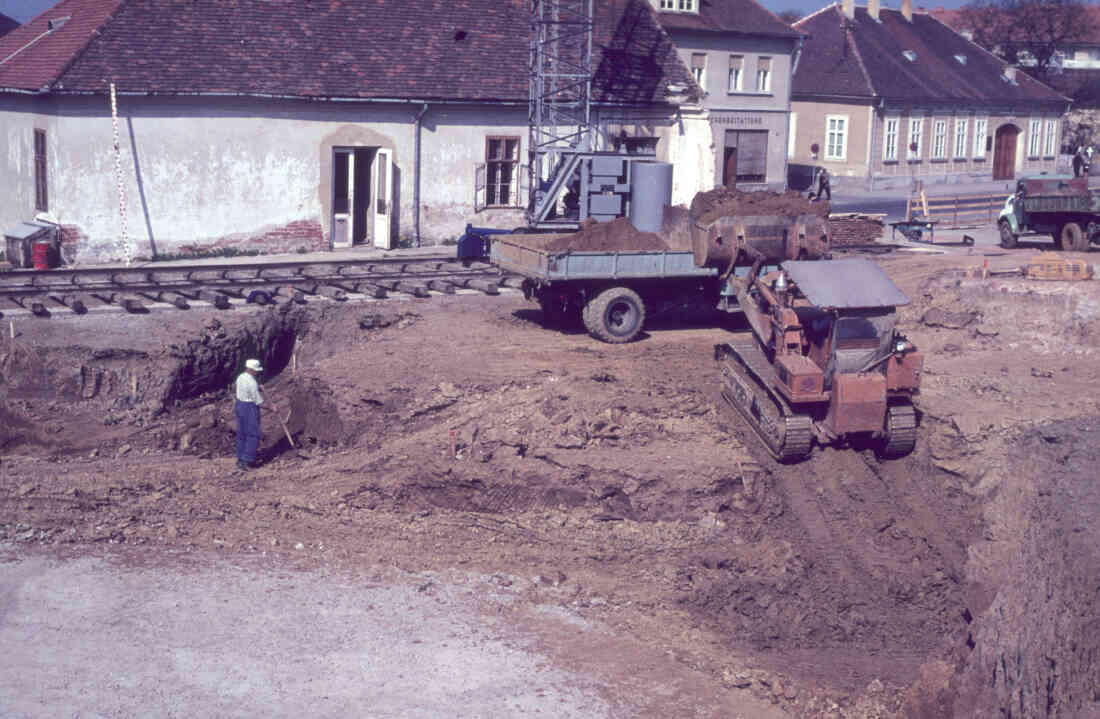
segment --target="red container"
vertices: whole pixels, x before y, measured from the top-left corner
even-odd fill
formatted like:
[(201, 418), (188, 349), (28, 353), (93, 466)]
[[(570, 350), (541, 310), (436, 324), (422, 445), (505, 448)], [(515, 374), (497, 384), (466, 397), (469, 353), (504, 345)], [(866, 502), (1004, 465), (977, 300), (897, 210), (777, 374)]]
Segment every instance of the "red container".
[(51, 268), (52, 243), (48, 241), (38, 241), (33, 244), (32, 256), (33, 260), (33, 265), (36, 270), (47, 270)]

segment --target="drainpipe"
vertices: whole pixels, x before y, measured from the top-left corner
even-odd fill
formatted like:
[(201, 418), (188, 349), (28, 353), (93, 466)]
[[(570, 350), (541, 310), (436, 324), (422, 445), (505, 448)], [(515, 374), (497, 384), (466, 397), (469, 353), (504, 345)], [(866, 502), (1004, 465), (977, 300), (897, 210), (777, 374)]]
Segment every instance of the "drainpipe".
[(420, 196), (421, 174), (421, 140), (422, 120), (430, 106), (425, 102), (415, 117), (414, 156), (414, 224), (415, 244), (418, 249), (421, 245), (420, 220)]

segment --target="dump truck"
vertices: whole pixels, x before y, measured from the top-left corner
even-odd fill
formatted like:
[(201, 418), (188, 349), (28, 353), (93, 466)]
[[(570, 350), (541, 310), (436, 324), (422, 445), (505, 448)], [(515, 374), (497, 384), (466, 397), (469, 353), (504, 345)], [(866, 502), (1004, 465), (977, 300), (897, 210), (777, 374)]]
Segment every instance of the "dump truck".
[(761, 275), (754, 271), (742, 278), (730, 278), (751, 331), (738, 333), (730, 342), (714, 346), (723, 378), (722, 396), (742, 414), (774, 458), (785, 463), (808, 457), (815, 444), (872, 447), (883, 457), (900, 457), (912, 451), (917, 439), (917, 418), (913, 402), (919, 392), (923, 355), (898, 329), (896, 309), (909, 301), (877, 264), (863, 258), (816, 261), (784, 261), (776, 271)]
[[(681, 230), (660, 235), (621, 233), (618, 242), (584, 243), (596, 231), (581, 232), (576, 235), (496, 235), (491, 238), (490, 262), (502, 270), (523, 275), (522, 289), (527, 299), (538, 302), (546, 324), (559, 325), (579, 316), (590, 335), (609, 343), (626, 343), (636, 338), (644, 329), (647, 317), (663, 308), (688, 306), (712, 310), (725, 306), (728, 277), (757, 263), (778, 262), (784, 259), (814, 259), (828, 256), (830, 245), (827, 219), (820, 214), (717, 216), (710, 217), (697, 213), (679, 223)], [(648, 249), (632, 249), (630, 245), (637, 237)], [(629, 220), (621, 218), (612, 222), (624, 227)]]
[(1027, 233), (1051, 234), (1057, 248), (1078, 251), (1087, 251), (1092, 243), (1100, 243), (1100, 191), (1090, 190), (1087, 184), (1088, 178), (1059, 175), (1023, 178), (1018, 181), (1015, 193), (1007, 198), (998, 220), (1001, 247), (1015, 248), (1021, 235)]

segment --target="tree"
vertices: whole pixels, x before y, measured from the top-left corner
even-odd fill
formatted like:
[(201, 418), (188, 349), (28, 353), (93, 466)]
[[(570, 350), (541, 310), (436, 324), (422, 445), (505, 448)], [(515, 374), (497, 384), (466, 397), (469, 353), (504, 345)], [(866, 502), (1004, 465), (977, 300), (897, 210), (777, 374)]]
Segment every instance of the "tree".
[(1018, 65), (1035, 78), (1045, 82), (1050, 76), (1060, 71), (1061, 52), (1068, 45), (1091, 39), (1098, 30), (1093, 24), (1086, 0), (974, 0), (960, 9), (958, 29), (973, 32), (973, 41), (1012, 64)]
[(777, 15), (781, 20), (789, 25), (792, 25), (803, 17), (803, 14), (799, 11), (792, 9), (787, 9), (778, 13)]

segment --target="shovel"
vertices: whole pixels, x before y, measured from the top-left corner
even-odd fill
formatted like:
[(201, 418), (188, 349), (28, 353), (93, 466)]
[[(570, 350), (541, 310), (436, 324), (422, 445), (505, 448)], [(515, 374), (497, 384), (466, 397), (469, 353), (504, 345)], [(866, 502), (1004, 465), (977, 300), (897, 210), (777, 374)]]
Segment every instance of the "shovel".
[[(283, 430), (292, 448), (296, 448), (296, 446), (289, 431), (287, 424), (291, 415), (292, 410), (288, 412), (286, 419), (281, 419), (279, 420)], [(278, 418), (278, 415), (275, 416)]]

